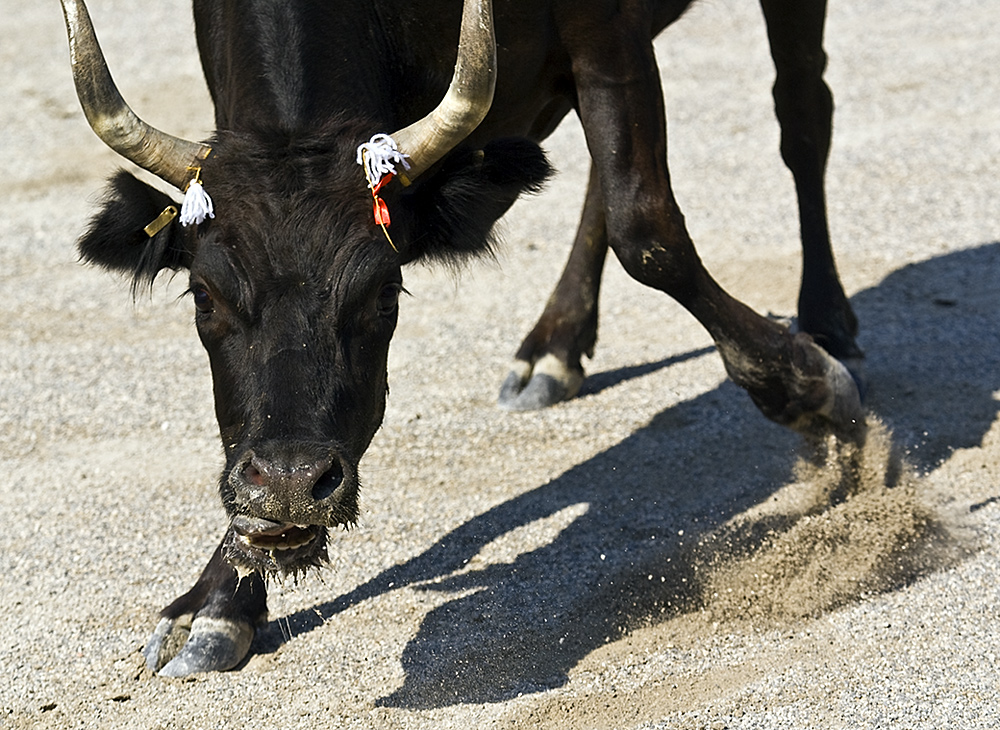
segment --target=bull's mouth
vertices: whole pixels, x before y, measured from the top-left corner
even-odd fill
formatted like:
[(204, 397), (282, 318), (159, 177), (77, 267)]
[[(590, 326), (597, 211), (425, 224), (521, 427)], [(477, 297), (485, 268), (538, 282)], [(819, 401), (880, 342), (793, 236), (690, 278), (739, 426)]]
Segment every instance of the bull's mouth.
[(322, 526), (281, 523), (238, 515), (233, 518), (226, 546), (226, 559), (240, 572), (257, 572), (263, 575), (285, 576), (300, 573), (311, 567), (318, 567), (327, 561), (326, 528)]

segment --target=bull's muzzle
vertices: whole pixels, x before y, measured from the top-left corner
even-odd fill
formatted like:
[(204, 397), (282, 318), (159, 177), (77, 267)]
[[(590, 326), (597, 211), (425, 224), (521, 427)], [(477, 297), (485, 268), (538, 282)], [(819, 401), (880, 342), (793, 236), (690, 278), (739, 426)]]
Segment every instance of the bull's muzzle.
[(329, 446), (275, 442), (266, 442), (247, 449), (229, 472), (228, 480), (232, 496), (232, 514), (286, 524), (334, 526), (353, 523), (356, 517), (357, 474), (355, 465)]

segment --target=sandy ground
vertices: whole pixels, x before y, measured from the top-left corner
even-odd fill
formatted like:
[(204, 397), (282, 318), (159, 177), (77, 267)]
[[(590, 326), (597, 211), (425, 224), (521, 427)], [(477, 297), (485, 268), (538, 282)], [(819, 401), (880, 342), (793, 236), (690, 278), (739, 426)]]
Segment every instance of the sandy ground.
[[(178, 681), (150, 676), (139, 653), (160, 609), (193, 582), (226, 524), (214, 487), (220, 461), (206, 358), (197, 342), (181, 276), (131, 303), (126, 283), (77, 264), (73, 244), (117, 160), (88, 130), (73, 94), (59, 4), (0, 1), (0, 515), (0, 727), (103, 728), (524, 728), (994, 728), (999, 724), (1000, 484), (1000, 179), (1000, 7), (992, 0), (832, 3), (827, 29), (828, 77), (839, 105), (828, 181), (831, 222), (844, 281), (863, 324), (874, 429), (850, 499), (834, 505), (829, 497), (846, 458), (810, 461), (799, 438), (765, 421), (726, 376), (707, 336), (678, 305), (633, 283), (610, 261), (603, 295), (601, 339), (581, 398), (542, 413), (507, 415), (493, 405), (510, 356), (539, 313), (564, 260), (581, 201), (585, 164), (578, 125), (566, 122), (547, 145), (561, 174), (541, 197), (518, 204), (506, 221), (508, 242), (497, 264), (483, 263), (462, 274), (414, 268), (390, 360), (391, 394), (384, 426), (363, 463), (363, 518), (358, 529), (334, 536), (331, 569), (272, 591), (270, 622), (239, 670)], [(762, 312), (792, 315), (798, 274), (797, 227), (790, 177), (780, 162), (769, 93), (772, 72), (759, 13), (752, 3), (705, 1), (657, 41), (669, 108), (672, 179), (703, 258), (725, 287)], [(154, 125), (191, 138), (206, 134), (211, 120), (185, 1), (92, 0), (92, 12), (125, 98)]]

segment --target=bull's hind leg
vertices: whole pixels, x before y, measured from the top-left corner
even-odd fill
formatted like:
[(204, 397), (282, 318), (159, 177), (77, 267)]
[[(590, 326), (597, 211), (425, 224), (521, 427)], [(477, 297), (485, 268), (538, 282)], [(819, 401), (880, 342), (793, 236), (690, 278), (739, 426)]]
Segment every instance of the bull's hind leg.
[(803, 253), (803, 271), (798, 306), (799, 329), (810, 334), (825, 350), (848, 366), (859, 380), (863, 354), (856, 341), (857, 321), (839, 280), (831, 247), (827, 221), (824, 186), (825, 169), (830, 146), (833, 102), (830, 92), (822, 77), (826, 63), (826, 55), (822, 47), (826, 0), (761, 0), (776, 70), (776, 80), (773, 90), (775, 109), (781, 128), (781, 155), (794, 177), (798, 199)]
[(576, 3), (564, 3), (557, 24), (572, 58), (581, 118), (591, 154), (597, 168), (604, 201), (609, 244), (629, 274), (642, 283), (667, 292), (692, 313), (713, 337), (730, 377), (747, 392), (764, 414), (776, 421), (805, 432), (832, 431), (854, 438), (863, 432), (863, 418), (857, 389), (848, 371), (804, 333), (794, 335), (785, 328), (762, 317), (730, 296), (711, 278), (696, 253), (671, 190), (666, 151), (666, 124), (658, 69), (652, 47), (647, 3), (641, 0), (595, 1), (602, 12), (580, 12)]
[(596, 170), (592, 169), (580, 223), (567, 265), (538, 322), (522, 343), (515, 357), (515, 363), (501, 390), (499, 402), (504, 409), (517, 411), (543, 408), (576, 395), (584, 378), (581, 355), (592, 357), (597, 335), (599, 287), (608, 246), (603, 205)]
[(225, 537), (193, 588), (162, 611), (160, 622), (143, 651), (149, 669), (165, 676), (180, 677), (199, 672), (222, 671), (233, 668), (246, 657), (257, 627), (267, 620), (266, 587), (259, 574), (251, 574), (240, 579), (235, 571), (224, 559)]

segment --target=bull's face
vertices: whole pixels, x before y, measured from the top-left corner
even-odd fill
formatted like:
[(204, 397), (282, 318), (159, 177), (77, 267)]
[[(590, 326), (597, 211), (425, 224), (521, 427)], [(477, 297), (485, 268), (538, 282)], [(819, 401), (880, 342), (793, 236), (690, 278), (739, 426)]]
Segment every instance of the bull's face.
[(403, 262), (422, 257), (450, 258), (484, 249), (492, 224), (522, 190), (536, 186), (549, 171), (537, 147), (524, 141), (489, 145), (482, 151), (457, 154), (438, 171), (405, 191), (397, 182), (383, 192), (392, 213), (391, 242), (372, 219), (371, 199), (362, 170), (353, 161), (360, 133), (350, 128), (319, 138), (297, 139), (228, 134), (216, 139), (202, 170), (206, 188), (215, 200), (216, 218), (186, 228), (175, 222), (150, 239), (141, 230), (170, 201), (123, 172), (113, 180), (107, 203), (80, 244), (84, 258), (107, 267), (129, 271), (138, 279), (152, 279), (162, 268), (187, 269), (195, 322), (211, 363), (217, 418), (227, 460), (219, 489), (231, 522), (226, 556), (237, 568), (285, 574), (317, 564), (326, 557), (326, 528), (354, 523), (358, 513), (359, 463), (385, 415), (389, 342), (396, 326)]
[[(353, 524), (358, 514), (358, 464), (381, 422), (386, 407), (388, 346), (396, 324), (398, 301), (402, 285), (399, 256), (371, 220), (361, 170), (348, 168), (354, 189), (339, 196), (325, 184), (307, 190), (290, 185), (279, 165), (266, 180), (247, 185), (216, 185), (217, 218), (200, 226), (190, 267), (190, 290), (199, 335), (209, 355), (214, 383), (216, 412), (227, 460), (219, 490), (234, 527), (227, 547), (230, 560), (254, 569), (287, 572), (320, 560), (325, 554), (325, 527)], [(292, 167), (299, 173), (324, 160), (300, 158)], [(213, 179), (213, 167), (206, 165), (205, 181)], [(263, 189), (271, 185), (284, 193)]]
[(390, 337), (395, 327), (401, 282), (399, 268), (374, 255), (365, 263), (362, 251), (344, 251), (344, 267), (322, 268), (315, 272), (287, 271), (262, 281), (247, 279), (238, 260), (226, 261), (230, 246), (213, 241), (203, 243), (191, 269), (191, 289), (198, 331), (211, 361), (217, 415), (227, 461), (219, 489), (235, 532), (228, 556), (253, 568), (286, 571), (322, 556), (323, 527), (354, 523), (357, 515), (358, 463), (383, 418), (387, 386), (386, 367)]

